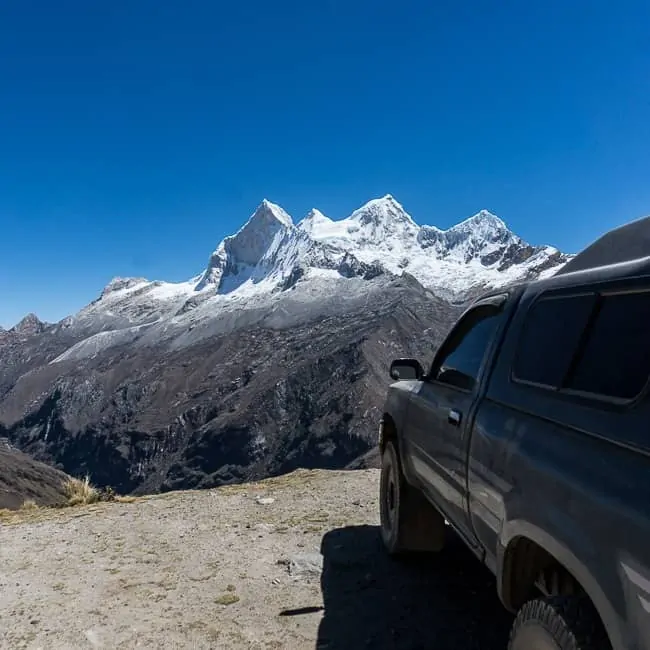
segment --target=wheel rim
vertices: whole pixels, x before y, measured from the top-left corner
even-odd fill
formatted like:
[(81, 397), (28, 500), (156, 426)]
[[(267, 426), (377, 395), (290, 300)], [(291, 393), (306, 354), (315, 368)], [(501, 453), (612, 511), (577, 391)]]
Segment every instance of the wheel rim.
[(532, 622), (523, 626), (513, 641), (512, 650), (562, 650), (556, 642), (550, 633), (541, 625), (534, 622)]

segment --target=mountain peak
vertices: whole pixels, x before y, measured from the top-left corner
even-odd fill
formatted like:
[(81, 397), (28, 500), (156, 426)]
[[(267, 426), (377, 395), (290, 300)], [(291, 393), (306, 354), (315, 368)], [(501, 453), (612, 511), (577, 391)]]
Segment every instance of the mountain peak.
[(452, 245), (456, 245), (460, 240), (471, 240), (477, 245), (481, 242), (494, 241), (504, 242), (507, 240), (520, 240), (507, 226), (500, 218), (487, 210), (484, 209), (447, 230), (446, 235)]
[(314, 235), (316, 230), (321, 229), (333, 223), (331, 219), (322, 213), (319, 209), (313, 208), (308, 213), (304, 219), (298, 224), (298, 228), (310, 235)]
[(46, 324), (39, 319), (34, 313), (29, 313), (17, 324), (12, 329), (13, 332), (24, 334), (35, 334), (40, 332), (45, 328)]
[(111, 293), (114, 292), (130, 288), (136, 285), (148, 282), (147, 278), (139, 277), (124, 277), (116, 276), (105, 286), (101, 294), (102, 298)]
[(278, 236), (294, 228), (293, 220), (289, 214), (280, 206), (264, 198), (242, 228), (234, 235), (226, 238), (222, 244), (228, 253), (235, 256), (238, 261), (248, 264), (257, 264), (272, 242)]
[(278, 221), (279, 223), (288, 228), (293, 227), (293, 221), (290, 215), (280, 206), (264, 198), (256, 209), (246, 225), (252, 221), (262, 220), (266, 222)]
[(385, 206), (397, 209), (404, 211), (403, 206), (390, 194), (386, 194), (386, 195), (376, 198), (370, 200), (359, 209), (362, 209), (368, 206)]
[(470, 217), (458, 224), (455, 228), (459, 228), (465, 225), (470, 226), (474, 228), (482, 226), (487, 227), (492, 227), (501, 230), (509, 230), (504, 221), (494, 214), (485, 209), (481, 209), (479, 212)]
[(319, 210), (315, 208), (312, 208), (308, 213), (305, 219), (311, 219), (315, 220), (330, 219)]
[(351, 214), (349, 219), (353, 221), (358, 221), (361, 225), (394, 222), (400, 222), (415, 226), (416, 224), (400, 203), (391, 194), (387, 194), (380, 198), (372, 199)]
[(212, 254), (207, 267), (194, 287), (199, 291), (211, 285), (221, 287), (224, 279), (227, 275), (237, 275), (242, 267), (253, 267), (259, 264), (264, 256), (273, 248), (278, 246), (286, 234), (295, 228), (291, 216), (280, 206), (264, 198), (244, 225), (236, 234), (226, 237)]
[(388, 194), (378, 198), (372, 199), (353, 212), (346, 218), (335, 221), (330, 219), (318, 211), (313, 209), (299, 226), (311, 239), (342, 250), (354, 253), (362, 262), (373, 263), (389, 249), (393, 250), (393, 255), (401, 255), (400, 260), (404, 257), (399, 251), (412, 245), (416, 240), (419, 227), (394, 197)]

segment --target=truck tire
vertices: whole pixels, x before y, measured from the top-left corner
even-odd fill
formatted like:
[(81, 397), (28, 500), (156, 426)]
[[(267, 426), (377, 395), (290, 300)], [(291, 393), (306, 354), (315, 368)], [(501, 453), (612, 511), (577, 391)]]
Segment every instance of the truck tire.
[(445, 534), (444, 518), (436, 511), (421, 493), (406, 482), (395, 446), (390, 440), (386, 444), (382, 457), (380, 485), (380, 508), (381, 536), (388, 553), (394, 557), (411, 552), (433, 552), (441, 550), (444, 546)]
[(519, 611), (512, 626), (508, 650), (607, 650), (611, 649), (606, 633), (598, 615), (590, 601), (586, 597), (576, 596), (556, 596), (554, 597), (534, 599), (525, 603)]

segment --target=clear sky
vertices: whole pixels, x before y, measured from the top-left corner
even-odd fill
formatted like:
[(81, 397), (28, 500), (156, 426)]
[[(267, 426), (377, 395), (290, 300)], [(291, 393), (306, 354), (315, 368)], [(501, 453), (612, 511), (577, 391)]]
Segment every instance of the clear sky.
[(343, 217), (370, 198), (392, 193), (419, 222), (447, 227), (485, 207), (502, 217), (515, 232), (535, 244), (549, 243), (574, 253), (608, 228), (650, 213), (650, 3), (645, 0), (446, 1), (348, 0), (294, 1), (154, 0), (6, 0), (0, 4), (0, 325), (9, 326), (30, 310), (47, 320), (57, 320), (94, 299), (114, 275), (181, 281), (201, 271), (216, 243), (239, 227), (263, 197), (279, 203), (298, 220), (313, 206), (334, 218)]

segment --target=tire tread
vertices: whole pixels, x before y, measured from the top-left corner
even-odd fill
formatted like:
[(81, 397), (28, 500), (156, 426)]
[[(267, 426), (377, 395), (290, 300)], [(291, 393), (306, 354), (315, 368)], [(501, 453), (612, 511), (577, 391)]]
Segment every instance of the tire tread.
[(395, 544), (388, 550), (391, 555), (398, 556), (416, 552), (436, 552), (441, 550), (444, 544), (445, 532), (444, 519), (428, 501), (420, 491), (410, 485), (404, 477), (398, 452), (393, 442), (389, 440), (382, 456), (389, 456), (398, 474), (399, 488), (398, 530)]
[(610, 650), (611, 646), (599, 617), (590, 600), (585, 596), (555, 596), (547, 598), (533, 599), (524, 604), (518, 613), (512, 626), (508, 648), (510, 650), (514, 649), (514, 642), (518, 633), (523, 627), (532, 623), (538, 623), (548, 631), (562, 650)]

